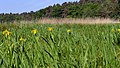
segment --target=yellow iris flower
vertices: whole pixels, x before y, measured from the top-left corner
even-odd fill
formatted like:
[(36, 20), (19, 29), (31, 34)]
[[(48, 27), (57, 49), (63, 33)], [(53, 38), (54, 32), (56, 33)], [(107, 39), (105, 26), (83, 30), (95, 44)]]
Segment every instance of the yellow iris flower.
[(22, 41), (27, 41), (21, 36), (19, 40)]
[(54, 28), (50, 27), (49, 26), (48, 31), (52, 31), (53, 29)]
[(119, 34), (120, 33), (120, 29), (118, 29)]
[(37, 29), (33, 29), (31, 32), (35, 35), (38, 31)]
[(72, 31), (69, 29), (66, 31), (69, 33)]
[(113, 29), (110, 31), (115, 32), (115, 30)]
[(6, 36), (6, 37), (10, 35), (11, 34), (13, 33), (11, 32), (6, 29), (6, 30), (1, 33)]

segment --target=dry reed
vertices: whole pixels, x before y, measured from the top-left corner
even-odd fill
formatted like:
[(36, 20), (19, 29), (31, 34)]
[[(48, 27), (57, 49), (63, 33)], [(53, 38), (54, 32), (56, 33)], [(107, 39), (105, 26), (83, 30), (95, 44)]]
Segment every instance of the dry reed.
[(52, 24), (102, 24), (115, 23), (120, 23), (120, 21), (118, 20), (111, 19), (107, 18), (106, 19), (104, 18), (93, 18), (95, 19), (91, 18), (87, 18), (83, 19), (82, 17), (82, 19), (76, 18), (78, 19), (72, 18), (57, 18), (59, 19), (55, 18), (42, 18), (44, 19), (40, 19), (37, 23), (47, 24), (45, 23)]
[[(44, 24), (107, 24), (112, 23), (112, 24), (116, 23), (120, 23), (120, 21), (118, 20), (116, 20), (108, 18), (84, 18), (86, 19), (80, 18), (43, 18), (41, 19), (40, 19), (36, 21), (23, 21), (19, 22), (24, 24), (27, 23), (31, 24), (30, 23)], [(16, 23), (18, 22), (13, 22)]]

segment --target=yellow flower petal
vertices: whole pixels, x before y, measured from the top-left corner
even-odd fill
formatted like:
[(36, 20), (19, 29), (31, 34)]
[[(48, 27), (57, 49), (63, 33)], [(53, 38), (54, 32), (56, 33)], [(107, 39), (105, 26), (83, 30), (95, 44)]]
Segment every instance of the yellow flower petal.
[(120, 32), (120, 29), (118, 29), (118, 32)]
[(48, 31), (52, 31), (53, 29), (54, 28), (50, 27), (49, 26)]
[(21, 36), (19, 40), (22, 41), (27, 41)]
[(6, 36), (6, 37), (10, 35), (11, 34), (13, 33), (11, 32), (6, 29), (6, 30), (1, 33)]
[(38, 31), (37, 29), (33, 29), (31, 32), (35, 35)]
[(72, 31), (69, 29), (66, 31), (69, 33)]
[(115, 30), (113, 29), (110, 31), (115, 32)]

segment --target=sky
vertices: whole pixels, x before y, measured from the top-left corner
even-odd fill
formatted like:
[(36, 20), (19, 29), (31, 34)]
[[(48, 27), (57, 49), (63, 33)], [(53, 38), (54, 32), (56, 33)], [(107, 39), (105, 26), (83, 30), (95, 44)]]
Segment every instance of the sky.
[(0, 13), (8, 13), (12, 12), (13, 13), (20, 13), (25, 12), (36, 11), (51, 5), (57, 4), (57, 3), (61, 4), (65, 2), (67, 2), (71, 1), (69, 2), (78, 1), (80, 0), (0, 0)]

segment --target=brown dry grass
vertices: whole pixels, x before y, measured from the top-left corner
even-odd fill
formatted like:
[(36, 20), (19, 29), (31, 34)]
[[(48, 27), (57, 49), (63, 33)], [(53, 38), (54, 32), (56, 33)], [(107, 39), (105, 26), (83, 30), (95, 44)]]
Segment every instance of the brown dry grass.
[[(25, 24), (29, 24), (27, 23), (32, 24), (32, 23), (43, 24), (108, 24), (112, 23), (112, 24), (116, 23), (120, 23), (120, 21), (118, 20), (111, 19), (107, 18), (87, 18), (83, 19), (82, 17), (82, 19), (76, 18), (43, 18), (41, 19), (40, 19), (36, 21), (20, 21), (20, 23)], [(19, 23), (15, 21), (14, 23)]]
[(120, 23), (120, 21), (119, 20), (115, 20), (107, 18), (108, 19), (102, 18), (93, 18), (95, 19), (91, 18), (80, 19), (76, 18), (78, 19), (72, 18), (58, 18), (60, 19), (52, 18), (45, 18), (38, 20), (37, 24), (38, 23), (47, 24), (45, 23), (52, 24), (102, 24), (115, 23)]

